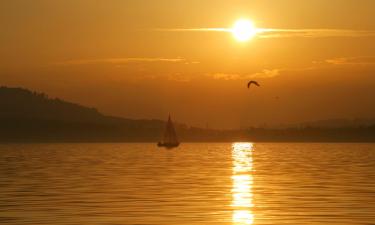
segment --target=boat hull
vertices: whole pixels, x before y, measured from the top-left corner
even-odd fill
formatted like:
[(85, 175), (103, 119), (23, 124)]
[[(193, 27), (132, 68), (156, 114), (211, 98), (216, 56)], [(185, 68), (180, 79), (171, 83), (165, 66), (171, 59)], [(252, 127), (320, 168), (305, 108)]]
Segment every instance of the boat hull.
[(170, 148), (174, 148), (178, 147), (180, 143), (164, 143), (160, 142), (156, 145), (159, 147)]

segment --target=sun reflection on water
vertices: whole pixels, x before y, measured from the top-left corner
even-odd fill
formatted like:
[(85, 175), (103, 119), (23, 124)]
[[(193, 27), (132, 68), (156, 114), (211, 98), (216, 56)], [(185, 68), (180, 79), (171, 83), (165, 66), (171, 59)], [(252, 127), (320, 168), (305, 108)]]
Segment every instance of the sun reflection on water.
[(252, 173), (253, 161), (252, 157), (253, 145), (252, 143), (234, 143), (232, 146), (233, 170), (232, 181), (233, 181), (232, 192), (232, 205), (233, 210), (232, 221), (234, 225), (245, 225), (254, 223), (254, 215), (252, 211), (253, 203), (253, 195), (252, 190), (253, 180)]

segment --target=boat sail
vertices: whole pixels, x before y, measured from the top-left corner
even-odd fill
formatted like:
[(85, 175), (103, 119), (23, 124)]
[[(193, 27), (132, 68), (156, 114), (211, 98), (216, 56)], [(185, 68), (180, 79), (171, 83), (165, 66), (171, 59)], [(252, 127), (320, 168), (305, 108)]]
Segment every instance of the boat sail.
[(169, 148), (178, 147), (180, 143), (179, 143), (175, 129), (170, 115), (169, 115), (165, 130), (164, 135), (163, 141), (158, 143), (158, 146), (161, 147), (165, 147)]

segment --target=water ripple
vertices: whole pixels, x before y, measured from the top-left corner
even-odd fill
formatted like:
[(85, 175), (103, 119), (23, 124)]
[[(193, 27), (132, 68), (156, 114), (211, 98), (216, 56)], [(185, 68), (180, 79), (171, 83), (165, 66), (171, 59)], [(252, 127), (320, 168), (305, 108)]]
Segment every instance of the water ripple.
[(66, 225), (80, 224), (99, 225), (103, 224), (142, 225), (197, 225), (290, 224), (338, 224), (342, 225), (375, 224), (375, 144), (312, 144), (212, 143), (210, 144), (184, 144), (176, 150), (157, 149), (153, 144), (19, 144), (0, 145), (0, 224), (5, 225), (47, 224)]

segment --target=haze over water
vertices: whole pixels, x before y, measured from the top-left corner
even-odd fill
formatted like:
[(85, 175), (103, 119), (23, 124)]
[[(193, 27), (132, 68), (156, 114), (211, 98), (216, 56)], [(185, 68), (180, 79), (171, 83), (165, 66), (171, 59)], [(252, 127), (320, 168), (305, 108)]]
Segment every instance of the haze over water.
[(213, 143), (208, 144), (184, 144), (176, 150), (160, 150), (153, 144), (25, 144), (0, 145), (0, 224), (37, 224), (41, 225), (54, 224), (58, 225), (79, 224), (136, 224), (140, 225), (199, 224), (230, 224), (234, 225), (257, 224), (375, 224), (375, 144), (314, 144)]

